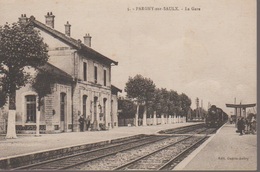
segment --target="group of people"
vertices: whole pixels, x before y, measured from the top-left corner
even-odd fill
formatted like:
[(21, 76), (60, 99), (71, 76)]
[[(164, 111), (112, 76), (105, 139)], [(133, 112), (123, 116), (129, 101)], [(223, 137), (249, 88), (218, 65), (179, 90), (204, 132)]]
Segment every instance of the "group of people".
[(88, 131), (90, 126), (90, 117), (89, 116), (85, 119), (83, 115), (80, 115), (79, 121), (80, 127), (80, 131), (83, 132), (84, 130), (84, 125), (86, 125), (86, 131)]
[(238, 131), (240, 134), (241, 137), (244, 134), (251, 134), (249, 133), (255, 134), (256, 132), (256, 122), (255, 118), (250, 119), (252, 120), (246, 119), (243, 117), (241, 118), (239, 118), (237, 123), (237, 127)]

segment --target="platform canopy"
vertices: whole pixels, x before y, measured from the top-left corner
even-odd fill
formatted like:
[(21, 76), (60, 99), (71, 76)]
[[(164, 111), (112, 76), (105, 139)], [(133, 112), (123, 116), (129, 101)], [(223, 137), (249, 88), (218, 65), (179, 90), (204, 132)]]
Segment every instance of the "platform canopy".
[(245, 108), (254, 107), (257, 105), (255, 104), (226, 104), (226, 107), (237, 108)]

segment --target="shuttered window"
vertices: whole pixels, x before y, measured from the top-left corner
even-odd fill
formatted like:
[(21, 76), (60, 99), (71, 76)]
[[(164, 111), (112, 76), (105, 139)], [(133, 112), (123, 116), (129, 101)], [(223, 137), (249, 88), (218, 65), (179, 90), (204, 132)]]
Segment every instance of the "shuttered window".
[(94, 82), (97, 83), (98, 76), (97, 67), (98, 66), (94, 66)]
[(87, 63), (85, 62), (83, 62), (83, 80), (86, 81), (87, 81)]

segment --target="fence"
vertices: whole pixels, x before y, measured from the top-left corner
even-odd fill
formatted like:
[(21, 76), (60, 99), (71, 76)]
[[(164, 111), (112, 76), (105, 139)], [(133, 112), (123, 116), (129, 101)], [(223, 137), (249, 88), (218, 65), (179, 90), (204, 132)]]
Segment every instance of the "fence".
[(5, 119), (0, 119), (0, 134), (4, 134), (3, 133), (5, 134), (7, 130), (7, 123)]
[[(182, 123), (186, 122), (186, 118), (184, 117), (170, 117), (168, 118), (147, 118), (146, 121), (147, 125), (154, 125), (169, 124), (178, 123)], [(135, 118), (129, 118), (127, 119), (118, 119), (118, 126), (135, 126)], [(138, 125), (142, 125), (143, 121), (143, 119), (139, 119), (138, 121)]]
[(135, 118), (131, 118), (129, 119), (118, 119), (118, 126), (130, 126), (128, 125), (134, 126), (135, 124), (134, 125)]

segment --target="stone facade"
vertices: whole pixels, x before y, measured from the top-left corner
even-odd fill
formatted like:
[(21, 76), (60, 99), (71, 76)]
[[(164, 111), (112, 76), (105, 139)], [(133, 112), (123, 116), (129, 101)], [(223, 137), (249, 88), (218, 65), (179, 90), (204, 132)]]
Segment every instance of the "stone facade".
[[(44, 102), (40, 111), (40, 132), (45, 133), (70, 132), (76, 132), (80, 131), (78, 119), (80, 115), (83, 115), (85, 119), (89, 117), (91, 125), (91, 130), (101, 130), (101, 124), (106, 129), (112, 128), (118, 126), (117, 111), (117, 93), (120, 89), (112, 92), (111, 77), (111, 64), (117, 65), (117, 62), (114, 61), (90, 48), (90, 37), (88, 33), (89, 38), (86, 45), (70, 37), (70, 30), (66, 29), (66, 35), (54, 29), (54, 15), (50, 18), (50, 13), (44, 17), (46, 17), (46, 25), (36, 20), (33, 16), (28, 19), (19, 21), (29, 22), (34, 25), (36, 29), (40, 31), (41, 35), (44, 39), (44, 42), (48, 44), (49, 48), (49, 66), (48, 70), (51, 70), (64, 77), (64, 81), (58, 82), (54, 84), (52, 94), (45, 96), (42, 101)], [(36, 122), (34, 114), (35, 109), (38, 105), (37, 98), (37, 94), (32, 89), (30, 85), (26, 85), (26, 86), (17, 91), (16, 99), (17, 107), (16, 124), (19, 132), (26, 132), (28, 133), (35, 132)], [(86, 126), (84, 126), (84, 130), (86, 130)]]

